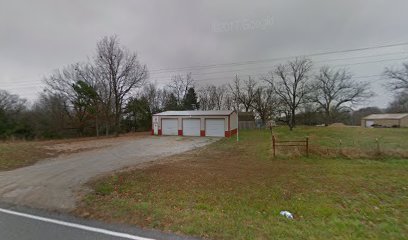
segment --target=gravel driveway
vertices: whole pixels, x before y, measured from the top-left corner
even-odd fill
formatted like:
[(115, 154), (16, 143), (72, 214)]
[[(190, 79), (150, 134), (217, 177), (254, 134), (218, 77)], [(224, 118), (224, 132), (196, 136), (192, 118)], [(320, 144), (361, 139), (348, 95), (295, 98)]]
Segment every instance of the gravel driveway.
[(156, 160), (163, 157), (184, 152), (210, 143), (217, 140), (213, 138), (191, 137), (161, 137), (147, 136), (128, 140), (109, 147), (77, 153), (50, 159), (40, 162), (34, 165), (6, 172), (0, 172), (0, 201), (40, 208), (68, 211), (74, 208), (78, 194), (85, 190), (83, 184), (87, 182), (92, 178), (96, 176), (124, 168)]

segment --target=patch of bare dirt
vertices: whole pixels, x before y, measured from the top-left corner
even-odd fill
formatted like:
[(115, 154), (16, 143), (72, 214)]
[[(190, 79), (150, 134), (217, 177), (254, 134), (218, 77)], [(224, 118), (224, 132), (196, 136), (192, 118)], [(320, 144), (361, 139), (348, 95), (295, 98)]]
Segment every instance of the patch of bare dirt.
[(57, 140), (29, 141), (6, 141), (0, 142), (0, 171), (15, 169), (30, 165), (42, 160), (48, 159), (62, 155), (67, 155), (80, 152), (94, 150), (117, 145), (132, 139), (137, 139), (149, 135), (149, 132), (141, 132), (137, 133), (133, 133), (122, 135), (118, 137), (93, 137), (69, 139)]
[(124, 135), (117, 137), (94, 137), (75, 139), (64, 140), (46, 141), (42, 147), (46, 150), (50, 152), (61, 154), (67, 154), (96, 149), (118, 145), (122, 143), (138, 137), (142, 137), (150, 134), (147, 132), (142, 132), (138, 133), (132, 133)]
[(332, 124), (331, 124), (327, 127), (334, 127), (337, 128), (346, 127), (348, 126), (343, 123), (334, 123)]
[[(88, 147), (99, 147), (100, 149), (89, 151), (82, 151), (78, 153), (55, 157), (34, 165), (21, 168), (6, 172), (0, 172), (0, 201), (11, 202), (32, 207), (43, 208), (51, 210), (56, 210), (67, 211), (75, 207), (78, 194), (81, 195), (84, 190), (83, 184), (96, 176), (106, 174), (121, 169), (153, 161), (157, 159), (195, 149), (213, 142), (219, 139), (201, 138), (191, 138), (179, 140), (181, 137), (162, 137), (146, 136), (142, 137), (128, 136), (114, 138), (97, 141), (87, 141), (80, 143), (71, 142), (66, 146), (60, 147), (60, 149), (69, 149), (69, 151), (76, 151), (82, 149), (81, 145)], [(101, 147), (103, 146), (113, 146), (111, 147)]]

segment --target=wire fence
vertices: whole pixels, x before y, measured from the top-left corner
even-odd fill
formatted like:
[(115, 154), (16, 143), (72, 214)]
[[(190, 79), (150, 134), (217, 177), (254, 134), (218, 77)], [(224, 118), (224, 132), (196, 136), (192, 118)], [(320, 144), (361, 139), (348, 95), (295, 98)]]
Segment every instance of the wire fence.
[(273, 155), (274, 159), (276, 156), (277, 148), (280, 147), (300, 147), (304, 148), (306, 156), (308, 157), (309, 155), (309, 138), (307, 137), (306, 136), (305, 140), (279, 140), (279, 142), (273, 134), (272, 137), (272, 141)]
[(402, 139), (382, 137), (374, 138), (369, 138), (365, 136), (361, 136), (356, 138), (331, 138), (314, 136), (302, 138), (284, 136), (281, 138), (278, 136), (272, 135), (271, 140), (272, 155), (275, 159), (278, 156), (317, 156), (328, 157), (359, 158), (408, 158), (408, 138), (406, 142)]

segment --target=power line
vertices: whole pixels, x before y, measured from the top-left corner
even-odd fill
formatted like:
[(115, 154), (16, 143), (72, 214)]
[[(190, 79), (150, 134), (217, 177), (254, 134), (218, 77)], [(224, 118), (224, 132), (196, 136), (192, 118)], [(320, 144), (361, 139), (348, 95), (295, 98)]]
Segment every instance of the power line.
[[(228, 65), (237, 66), (249, 64), (253, 64), (265, 62), (276, 61), (294, 58), (299, 57), (309, 57), (327, 55), (338, 53), (347, 53), (352, 52), (369, 50), (383, 48), (387, 48), (391, 47), (408, 45), (408, 41), (404, 43), (390, 44), (386, 45), (382, 45), (370, 47), (357, 48), (353, 49), (341, 50), (326, 52), (315, 53), (306, 55), (290, 56), (270, 59), (258, 60), (239, 62), (216, 64), (197, 66), (177, 68), (172, 68), (174, 69), (168, 68), (167, 70), (173, 70), (168, 72), (174, 72), (178, 70), (194, 68), (204, 69), (208, 68), (225, 67)], [(318, 61), (316, 62), (335, 61), (357, 59), (373, 57), (392, 55), (399, 54), (403, 54), (406, 52), (396, 52), (392, 53), (374, 55), (364, 56), (344, 58), (334, 59), (330, 59)], [(158, 69), (156, 70), (151, 70), (150, 73), (157, 74), (162, 74), (167, 72), (162, 72), (155, 73), (153, 72), (165, 70), (167, 69)], [(31, 81), (21, 81), (18, 83), (25, 83), (25, 82), (29, 83)], [(207, 73), (203, 73), (204, 76)], [(200, 75), (199, 73), (195, 75)], [(253, 68), (256, 69), (258, 68)]]
[[(371, 61), (355, 63), (346, 64), (332, 65), (329, 66), (333, 67), (343, 67), (351, 65), (358, 65), (367, 64), (384, 62), (391, 61), (404, 60), (408, 59), (408, 57), (403, 57), (405, 58), (390, 59), (386, 59), (375, 61)], [(157, 78), (154, 80), (162, 80), (169, 81), (172, 79), (166, 78)], [(234, 71), (226, 71), (223, 73), (234, 72), (239, 72), (243, 70), (236, 70)], [(244, 75), (256, 75), (260, 73), (258, 73), (248, 73)], [(194, 81), (198, 82), (203, 81), (203, 79), (194, 79)], [(223, 78), (209, 78), (214, 80), (218, 79), (220, 80)], [(314, 68), (315, 70), (317, 69), (315, 68)], [(220, 73), (222, 72), (217, 72)], [(193, 75), (194, 77), (194, 74)], [(232, 77), (231, 78), (232, 80)]]
[[(246, 71), (250, 70), (269, 69), (273, 68), (273, 66), (264, 66), (262, 67), (251, 68), (241, 69), (228, 70), (222, 71), (212, 72), (194, 73), (193, 74), (194, 76), (207, 75), (223, 73), (227, 73), (234, 72), (232, 73)], [(379, 60), (381, 61), (390, 61), (403, 60), (407, 58), (408, 57), (403, 57), (405, 58), (387, 59)], [(331, 59), (333, 60), (317, 61), (316, 63), (326, 62), (342, 60), (349, 60), (347, 59)], [(343, 66), (352, 65), (354, 64), (342, 64), (338, 65), (329, 65), (333, 67), (339, 66)], [(365, 62), (361, 63), (355, 63), (358, 64), (363, 64), (372, 63), (370, 62)], [(350, 58), (350, 59), (354, 59), (354, 58)], [(359, 59), (357, 58), (355, 58), (355, 59)]]
[[(218, 78), (220, 77), (216, 77), (214, 78), (209, 78), (201, 79), (198, 81), (196, 82), (204, 82), (218, 80), (218, 81), (221, 80), (231, 81), (234, 78), (232, 77), (226, 77)], [(357, 76), (353, 76), (352, 79), (362, 79), (378, 77), (383, 77), (383, 75), (381, 74), (378, 74), (374, 75), (369, 75)]]
[(290, 56), (258, 60), (254, 60), (238, 62), (223, 63), (204, 65), (199, 65), (184, 67), (173, 68), (169, 68), (155, 69), (149, 72), (160, 72), (167, 71), (171, 72), (184, 70), (195, 69), (210, 68), (223, 66), (240, 65), (254, 64), (256, 63), (265, 62), (278, 61), (296, 58), (299, 57), (313, 57), (334, 54), (343, 53), (347, 53), (363, 51), (371, 50), (376, 49), (387, 48), (399, 46), (403, 46), (408, 45), (408, 42), (401, 43), (383, 45), (380, 45), (368, 47), (364, 47), (351, 49), (338, 50), (332, 51), (321, 52), (309, 54)]
[[(408, 57), (403, 57), (405, 58), (384, 59), (373, 61), (369, 61), (353, 63), (345, 64), (329, 65), (332, 67), (343, 67), (351, 65), (355, 65), (368, 64), (384, 62), (391, 61), (397, 61), (404, 60), (408, 59)], [(251, 70), (256, 70), (256, 68), (251, 69), (231, 70), (219, 72), (212, 72), (204, 74), (193, 74), (193, 76), (196, 75), (207, 75), (211, 74), (228, 73), (233, 73)], [(226, 80), (226, 78), (220, 77), (216, 77), (214, 78), (194, 79), (195, 82), (207, 81), (214, 80)], [(19, 88), (24, 88), (37, 87), (40, 85), (37, 85), (21, 83), (17, 85), (21, 87)], [(170, 81), (172, 79), (168, 78), (155, 78), (154, 80)], [(247, 73), (244, 75), (259, 75), (259, 73)], [(270, 69), (270, 67), (260, 67), (262, 68), (257, 68), (258, 69)], [(319, 68), (315, 67), (312, 69), (316, 70)], [(228, 79), (231, 81), (232, 77)], [(16, 86), (15, 84), (12, 86)]]
[[(353, 63), (345, 64), (331, 65), (331, 67), (348, 66), (353, 65), (357, 65), (375, 63), (391, 61), (403, 60), (408, 59), (408, 57), (403, 57), (405, 58), (384, 59), (375, 61), (370, 61)], [(228, 73), (233, 72), (231, 73), (246, 71), (250, 70), (267, 69), (271, 68), (273, 66), (266, 66), (264, 67), (253, 68), (243, 69), (238, 69), (230, 70), (215, 72), (200, 73), (194, 74), (192, 75), (205, 75), (223, 73)], [(344, 60), (357, 59), (371, 57), (394, 55), (398, 53), (393, 53), (391, 54), (385, 54), (375, 55), (364, 57), (355, 57), (349, 58), (335, 59), (331, 59), (319, 61), (317, 61), (317, 63), (322, 62), (333, 61)], [(18, 82), (17, 84), (18, 86), (22, 86), (22, 88), (28, 88), (31, 86), (36, 86), (29, 83), (33, 83), (28, 81), (26, 82)], [(156, 80), (168, 80), (170, 79), (164, 78), (156, 78)], [(254, 75), (258, 73), (256, 73), (251, 73), (248, 75)], [(195, 81), (202, 81), (199, 79), (195, 79)], [(403, 54), (406, 52), (401, 52), (398, 54)], [(16, 86), (16, 83), (12, 85)]]
[[(408, 52), (404, 52), (398, 51), (399, 52), (395, 52), (383, 54), (370, 55), (366, 56), (352, 57), (344, 58), (328, 59), (317, 61), (312, 62), (314, 63), (329, 62), (336, 61), (340, 61), (358, 59), (370, 58), (374, 57), (387, 56), (399, 55), (404, 54), (408, 54)], [(240, 69), (229, 70), (214, 72), (194, 73), (192, 74), (195, 75), (205, 75), (221, 73), (238, 72), (240, 72), (250, 70), (267, 69), (273, 67), (271, 66), (265, 66), (261, 67), (252, 68)], [(34, 82), (32, 81), (19, 81), (12, 83), (14, 87), (15, 86), (17, 85), (21, 85), (23, 86), (27, 84), (29, 85)], [(161, 74), (163, 73), (159, 73), (157, 74)]]
[[(353, 49), (334, 51), (328, 52), (314, 53), (316, 54), (302, 55), (306, 57), (326, 55), (330, 54), (352, 52), (369, 50), (374, 49), (385, 48), (397, 46), (408, 45), (408, 41), (407, 43), (392, 44), (372, 47), (359, 48)], [(336, 61), (357, 59), (373, 57), (394, 55), (399, 54), (403, 54), (406, 52), (396, 52), (392, 53), (364, 56), (354, 57), (333, 59), (329, 59), (317, 61), (317, 63), (321, 62)], [(211, 72), (197, 73), (193, 75), (205, 75), (222, 73), (239, 72), (253, 70), (271, 68), (272, 67), (263, 67), (246, 69), (226, 70), (227, 71)], [(330, 65), (333, 67), (341, 66), (358, 65), (362, 64), (375, 63), (389, 61), (403, 60), (407, 58), (400, 58), (396, 59), (385, 59), (377, 61), (373, 61), (356, 63), (345, 64), (339, 65)], [(255, 62), (274, 61), (293, 58), (301, 56), (285, 57), (266, 60), (251, 61), (241, 62), (242, 63), (236, 62), (240, 65), (235, 66), (243, 65), (245, 63), (255, 64)], [(17, 84), (20, 86), (34, 86), (28, 81), (22, 81)], [(237, 63), (228, 63), (224, 64), (203, 65), (206, 66), (212, 66), (212, 68), (219, 66), (223, 66), (229, 64), (229, 65)], [(170, 80), (167, 78), (155, 78), (155, 80), (166, 80)], [(202, 81), (199, 79), (195, 79), (195, 81)], [(257, 73), (251, 73), (252, 76)], [(184, 68), (189, 68), (188, 66)], [(158, 74), (165, 73), (163, 72)]]
[(383, 62), (392, 61), (407, 60), (408, 58), (408, 57), (402, 57), (404, 58), (389, 59), (385, 59), (376, 61), (372, 61), (356, 63), (343, 64), (337, 65), (333, 65), (333, 67), (339, 67), (343, 66), (358, 65), (365, 64), (378, 63)]
[[(399, 55), (404, 54), (408, 54), (408, 52), (402, 52), (401, 51), (397, 52), (384, 54), (381, 54), (365, 56), (353, 57), (346, 58), (328, 59), (318, 61), (314, 61), (314, 63), (329, 62), (336, 61), (340, 61), (358, 59), (362, 59), (366, 58), (384, 56)], [(212, 72), (196, 73), (193, 75), (203, 75), (217, 73), (221, 73), (237, 71), (237, 70), (224, 70), (226, 71), (216, 72)], [(252, 68), (243, 69), (239, 69), (238, 71), (249, 70), (253, 70), (266, 68), (270, 68), (270, 66), (266, 67), (266, 66), (262, 67)], [(162, 73), (155, 73), (158, 74), (164, 74)]]

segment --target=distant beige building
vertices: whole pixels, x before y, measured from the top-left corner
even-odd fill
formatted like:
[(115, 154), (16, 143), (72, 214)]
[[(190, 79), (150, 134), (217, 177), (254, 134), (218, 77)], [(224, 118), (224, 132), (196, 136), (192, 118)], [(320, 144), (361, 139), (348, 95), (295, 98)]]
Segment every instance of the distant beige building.
[(408, 113), (401, 113), (399, 114), (372, 114), (365, 117), (361, 120), (361, 127), (408, 127)]

